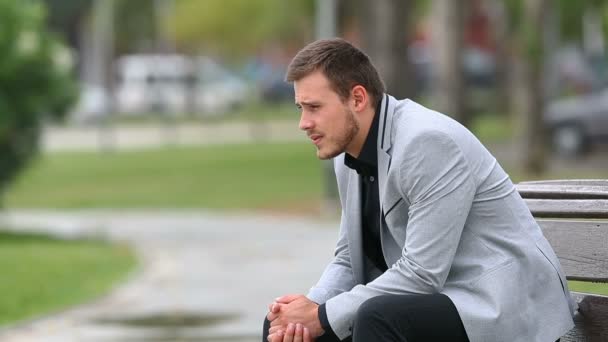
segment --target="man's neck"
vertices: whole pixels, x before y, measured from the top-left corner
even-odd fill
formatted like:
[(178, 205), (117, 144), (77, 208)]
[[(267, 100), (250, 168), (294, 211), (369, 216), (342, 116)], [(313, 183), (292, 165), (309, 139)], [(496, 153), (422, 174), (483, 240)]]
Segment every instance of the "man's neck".
[(359, 119), (359, 130), (358, 132), (351, 142), (351, 144), (347, 147), (346, 152), (356, 158), (360, 155), (362, 149), (370, 130), (375, 113), (375, 108), (367, 108), (366, 110), (357, 114)]

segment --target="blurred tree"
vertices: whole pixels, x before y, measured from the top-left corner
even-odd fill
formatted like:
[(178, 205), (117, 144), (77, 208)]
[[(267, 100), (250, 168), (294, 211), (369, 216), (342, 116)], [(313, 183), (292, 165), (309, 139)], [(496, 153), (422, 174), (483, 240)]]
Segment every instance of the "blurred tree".
[(4, 193), (9, 183), (34, 155), (37, 150), (41, 124), (44, 118), (61, 118), (75, 99), (75, 84), (70, 74), (72, 67), (70, 54), (53, 34), (49, 33), (45, 28), (45, 8), (40, 1), (26, 1), (0, 0), (0, 22), (2, 26), (0, 33), (0, 51), (2, 55), (0, 62), (0, 194)]
[(197, 51), (201, 49), (234, 57), (247, 57), (257, 52), (262, 47), (269, 43), (277, 43), (288, 46), (301, 47), (305, 41), (311, 39), (313, 34), (314, 0), (261, 0), (257, 1), (245, 0), (175, 0), (174, 15), (168, 27), (173, 29), (177, 45), (183, 50)]
[(581, 0), (577, 1), (565, 0), (557, 0), (557, 3), (560, 21), (560, 29), (562, 37), (567, 40), (575, 40), (580, 41), (583, 37), (585, 14), (587, 12), (594, 12), (599, 14), (603, 20), (603, 29), (606, 37), (606, 31), (608, 28), (608, 17), (604, 14), (608, 13), (608, 0)]
[(520, 121), (524, 124), (520, 126), (522, 148), (523, 164), (526, 171), (537, 175), (542, 173), (546, 168), (546, 148), (545, 139), (546, 133), (542, 121), (545, 104), (545, 93), (544, 84), (547, 43), (550, 16), (555, 14), (554, 0), (525, 0), (523, 18), (518, 37), (523, 59), (522, 63), (523, 69), (521, 89), (527, 94)]
[(45, 0), (48, 10), (48, 15), (47, 20), (50, 27), (55, 31), (63, 35), (70, 45), (77, 47), (80, 45), (80, 38), (79, 33), (82, 27), (83, 20), (90, 11), (93, 0), (68, 1), (62, 0)]
[(466, 109), (466, 94), (463, 64), (465, 18), (469, 1), (461, 2), (450, 0), (433, 0), (433, 41), (437, 68), (433, 84), (435, 90), (434, 99), (437, 109), (451, 116), (465, 126), (469, 125), (470, 118)]
[[(541, 174), (546, 169), (546, 132), (541, 120), (547, 99), (551, 97), (551, 91), (548, 87), (547, 77), (551, 76), (547, 67), (548, 53), (557, 47), (562, 39), (579, 41), (583, 38), (585, 13), (593, 12), (604, 13), (608, 10), (608, 0), (587, 0), (581, 1), (559, 0), (509, 0), (497, 5), (506, 13), (505, 26), (511, 41), (505, 44), (511, 48), (503, 48), (503, 51), (510, 51), (506, 68), (511, 88), (510, 96), (512, 100), (511, 108), (516, 118), (516, 139), (520, 145), (519, 149), (525, 171), (532, 174)], [(608, 16), (602, 16), (603, 20), (604, 37), (606, 37), (606, 24)]]
[(149, 52), (154, 51), (157, 47), (157, 39), (160, 35), (160, 29), (157, 24), (155, 13), (154, 1), (146, 0), (115, 0), (114, 11), (114, 25), (115, 29), (114, 44), (114, 50), (116, 55), (141, 52)]
[[(118, 33), (113, 39), (115, 45), (113, 49), (117, 55), (144, 51), (152, 51), (155, 47), (158, 31), (154, 10), (154, 2), (149, 0), (115, 0), (114, 9), (114, 25)], [(93, 0), (66, 1), (62, 0), (44, 0), (48, 7), (48, 24), (55, 31), (62, 34), (67, 40), (70, 45), (81, 51), (83, 40), (89, 39), (82, 36), (92, 18)]]
[(362, 42), (362, 47), (373, 61), (384, 81), (388, 92), (399, 98), (413, 98), (414, 85), (410, 80), (414, 78), (412, 73), (413, 69), (409, 61), (407, 53), (408, 43), (412, 29), (412, 23), (410, 13), (414, 7), (414, 1), (408, 0), (389, 0), (369, 1), (363, 0), (359, 3), (359, 11), (358, 15), (361, 28)]
[(511, 104), (511, 108), (516, 119), (516, 138), (524, 170), (530, 174), (540, 175), (546, 168), (546, 144), (545, 139), (546, 133), (542, 121), (547, 91), (545, 87), (547, 52), (553, 32), (557, 23), (554, 19), (556, 14), (556, 2), (552, 0), (510, 0), (505, 2), (505, 13), (507, 13), (508, 30), (513, 38), (511, 45), (514, 50), (508, 62)]

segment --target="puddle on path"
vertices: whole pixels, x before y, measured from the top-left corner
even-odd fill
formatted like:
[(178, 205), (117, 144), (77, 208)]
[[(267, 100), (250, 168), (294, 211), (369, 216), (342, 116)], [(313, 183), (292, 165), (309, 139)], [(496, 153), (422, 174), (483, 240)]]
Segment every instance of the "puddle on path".
[(239, 316), (235, 314), (213, 314), (197, 312), (164, 312), (144, 315), (132, 315), (120, 317), (100, 317), (92, 320), (93, 323), (111, 326), (115, 328), (119, 327), (130, 331), (129, 336), (124, 338), (116, 338), (112, 340), (116, 342), (137, 341), (151, 341), (158, 342), (179, 341), (188, 342), (192, 341), (243, 342), (249, 342), (258, 341), (260, 337), (250, 336), (227, 335), (219, 336), (205, 336), (201, 329), (236, 319)]
[(111, 317), (102, 317), (92, 320), (96, 323), (116, 325), (120, 325), (137, 328), (193, 328), (213, 325), (236, 319), (238, 316), (234, 314), (209, 314), (197, 312), (164, 312), (137, 316)]

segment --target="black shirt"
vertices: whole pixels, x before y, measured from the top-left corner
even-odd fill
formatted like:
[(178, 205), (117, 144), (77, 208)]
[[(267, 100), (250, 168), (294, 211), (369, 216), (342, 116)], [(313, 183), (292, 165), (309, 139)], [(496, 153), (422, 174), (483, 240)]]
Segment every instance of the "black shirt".
[[(346, 166), (357, 171), (360, 177), (361, 195), (361, 218), (363, 245), (364, 255), (382, 272), (387, 271), (387, 266), (381, 249), (380, 234), (380, 214), (379, 189), (377, 177), (378, 173), (377, 162), (377, 142), (379, 119), (379, 115), (377, 111), (358, 159), (346, 153), (344, 161)], [(365, 281), (370, 281), (373, 279), (368, 279)]]
[[(344, 162), (346, 166), (354, 170), (359, 174), (361, 190), (361, 218), (363, 245), (364, 254), (375, 266), (381, 272), (387, 271), (387, 266), (381, 249), (380, 230), (380, 211), (379, 190), (377, 177), (378, 173), (377, 160), (377, 147), (380, 103), (378, 106), (367, 137), (362, 148), (360, 155), (356, 158), (347, 153), (345, 155)], [(327, 318), (325, 304), (321, 304), (318, 311), (319, 319), (322, 327), (325, 331), (325, 335), (336, 336), (331, 327)], [(374, 279), (368, 279), (365, 281), (370, 281)]]

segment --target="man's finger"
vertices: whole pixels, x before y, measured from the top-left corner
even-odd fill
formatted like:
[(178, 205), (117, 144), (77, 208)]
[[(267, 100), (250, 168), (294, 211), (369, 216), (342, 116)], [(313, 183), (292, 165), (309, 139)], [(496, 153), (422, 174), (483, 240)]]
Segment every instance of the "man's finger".
[(284, 327), (280, 325), (277, 325), (273, 327), (270, 327), (269, 332), (269, 334), (275, 334), (280, 330), (284, 329)]
[(296, 324), (294, 336), (293, 342), (303, 342), (303, 326), (299, 323), (297, 324)]
[(287, 329), (283, 338), (283, 342), (293, 342), (294, 340), (295, 329), (295, 325), (293, 323), (289, 323), (287, 327)]
[(272, 322), (274, 322), (278, 316), (278, 314), (277, 313), (269, 312), (266, 317), (271, 323), (272, 326)]
[(284, 333), (282, 330), (279, 330), (274, 336), (271, 342), (281, 342), (283, 341), (283, 337)]
[(303, 330), (303, 342), (312, 342), (312, 340), (308, 328), (304, 327)]
[(291, 295), (286, 295), (279, 297), (274, 300), (279, 303), (288, 304), (298, 298), (302, 296), (303, 295), (297, 294), (289, 294)]
[(270, 325), (271, 327), (285, 325), (284, 328), (286, 328), (287, 322), (281, 319), (279, 319), (277, 314), (272, 314), (272, 313), (268, 315), (274, 315), (276, 319), (273, 319), (270, 323)]
[(274, 302), (270, 304), (269, 303), (268, 310), (270, 312), (276, 313), (279, 312), (280, 308), (282, 304), (283, 303)]
[(282, 304), (276, 303), (272, 309), (267, 315), (268, 320), (272, 323), (278, 316), (279, 318), (279, 312), (280, 314), (281, 308), (286, 304)]

